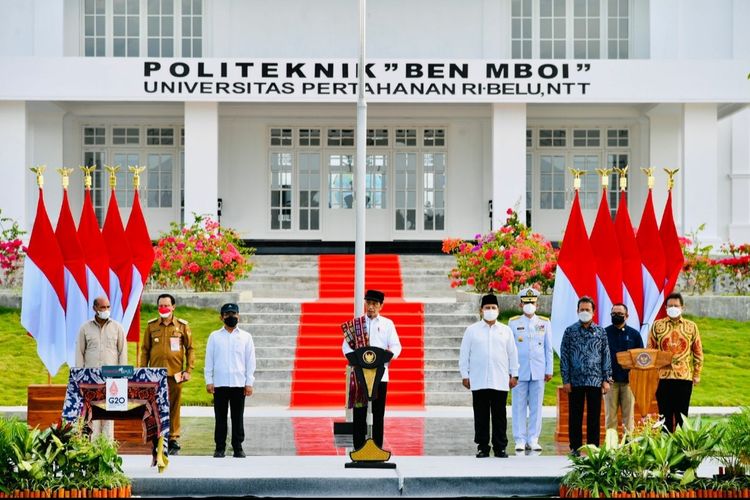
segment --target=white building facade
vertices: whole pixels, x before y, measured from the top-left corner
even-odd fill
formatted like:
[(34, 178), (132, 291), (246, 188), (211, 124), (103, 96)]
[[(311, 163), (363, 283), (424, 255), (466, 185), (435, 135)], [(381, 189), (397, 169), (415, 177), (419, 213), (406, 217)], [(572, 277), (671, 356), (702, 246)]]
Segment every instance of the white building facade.
[[(572, 198), (571, 167), (588, 171), (580, 195), (587, 222), (592, 223), (601, 197), (597, 168), (629, 165), (629, 207), (636, 225), (648, 192), (640, 167), (657, 166), (654, 194), (658, 218), (666, 199), (666, 168), (680, 168), (673, 194), (677, 231), (684, 235), (705, 224), (701, 242), (750, 242), (750, 29), (750, 1), (733, 0), (370, 0), (367, 11), (368, 103), (367, 158), (367, 239), (388, 247), (435, 251), (444, 237), (470, 237), (502, 224), (507, 208), (517, 208), (536, 231), (560, 241)], [(354, 241), (352, 185), (354, 173), (358, 36), (358, 1), (345, 0), (0, 0), (0, 155), (2, 212), (30, 230), (36, 205), (36, 185), (27, 167), (48, 164), (45, 198), (54, 224), (62, 194), (54, 166), (121, 165), (116, 194), (125, 219), (133, 196), (128, 165), (146, 166), (141, 200), (153, 238), (175, 221), (190, 222), (192, 213), (211, 214), (255, 244), (311, 250)], [(101, 167), (95, 177), (94, 205), (102, 221), (111, 192)], [(69, 188), (75, 214), (82, 204), (84, 182), (77, 171)], [(616, 210), (616, 190), (609, 201)]]

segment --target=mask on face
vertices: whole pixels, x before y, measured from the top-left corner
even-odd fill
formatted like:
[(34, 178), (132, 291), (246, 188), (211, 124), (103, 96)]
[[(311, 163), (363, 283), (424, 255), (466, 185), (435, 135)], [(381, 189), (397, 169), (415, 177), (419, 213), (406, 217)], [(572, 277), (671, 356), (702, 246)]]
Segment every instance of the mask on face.
[(524, 314), (531, 315), (535, 314), (536, 309), (536, 305), (534, 304), (528, 303), (523, 305), (523, 310)]
[(625, 322), (625, 316), (622, 314), (616, 313), (612, 313), (611, 316), (612, 324), (616, 326), (620, 326), (624, 324)]
[(237, 326), (239, 319), (238, 317), (234, 316), (229, 316), (223, 319), (225, 325), (231, 328), (233, 328)]
[(495, 309), (490, 309), (486, 310), (483, 310), (483, 319), (486, 321), (495, 321), (499, 315), (499, 311)]
[(583, 323), (587, 323), (591, 321), (592, 321), (593, 317), (593, 313), (592, 313), (588, 311), (582, 311), (578, 313), (578, 316), (579, 320)]
[(158, 311), (161, 318), (169, 318), (172, 313), (172, 312), (171, 308), (163, 306), (159, 307)]
[(97, 311), (97, 317), (101, 319), (106, 321), (107, 320), (110, 318), (110, 312), (109, 310), (105, 310), (103, 311)]
[(666, 310), (667, 315), (671, 318), (674, 319), (679, 318), (681, 314), (681, 307), (674, 306), (672, 307), (668, 307)]

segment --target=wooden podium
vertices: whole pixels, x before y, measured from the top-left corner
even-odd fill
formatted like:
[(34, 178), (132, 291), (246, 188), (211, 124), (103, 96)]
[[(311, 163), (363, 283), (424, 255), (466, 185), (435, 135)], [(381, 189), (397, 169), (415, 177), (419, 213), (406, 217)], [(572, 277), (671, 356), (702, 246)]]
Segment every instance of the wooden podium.
[(639, 419), (646, 417), (650, 413), (658, 413), (658, 406), (655, 412), (650, 404), (654, 400), (659, 381), (659, 373), (658, 369), (671, 364), (673, 357), (672, 352), (653, 349), (633, 349), (615, 354), (618, 362), (624, 369), (630, 369), (629, 382), (636, 401), (634, 418)]

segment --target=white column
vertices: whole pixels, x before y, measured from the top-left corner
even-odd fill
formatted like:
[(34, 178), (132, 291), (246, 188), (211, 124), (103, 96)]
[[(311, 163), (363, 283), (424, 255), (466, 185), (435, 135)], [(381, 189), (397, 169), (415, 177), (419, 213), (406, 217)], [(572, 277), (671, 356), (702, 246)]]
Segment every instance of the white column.
[(492, 220), (492, 229), (497, 230), (505, 222), (507, 209), (512, 208), (518, 211), (521, 220), (525, 220), (526, 168), (526, 103), (492, 104), (492, 199), (493, 203)]
[(657, 221), (660, 222), (667, 197), (666, 181), (667, 177), (664, 168), (681, 168), (675, 179), (675, 187), (673, 191), (673, 206), (675, 222), (679, 233), (685, 234), (681, 227), (683, 212), (677, 208), (681, 205), (682, 195), (682, 183), (685, 175), (682, 158), (683, 122), (683, 106), (679, 104), (659, 104), (647, 112), (649, 119), (649, 158), (646, 164), (633, 163), (628, 174), (631, 193), (629, 197), (629, 207), (633, 224), (639, 226), (643, 208), (648, 193), (647, 178), (640, 170), (641, 167), (655, 167), (656, 182), (652, 193)]
[(729, 240), (736, 243), (750, 242), (750, 109), (747, 109), (731, 117), (730, 176), (730, 217), (728, 231)]
[(185, 149), (184, 187), (185, 191), (185, 224), (192, 223), (193, 213), (210, 216), (216, 218), (217, 214), (218, 184), (218, 102), (188, 102), (184, 103)]
[(683, 168), (680, 173), (682, 177), (682, 204), (674, 211), (683, 213), (682, 226), (677, 229), (682, 234), (692, 231), (705, 223), (705, 228), (700, 237), (700, 242), (717, 245), (722, 241), (719, 236), (718, 179), (718, 136), (717, 105), (710, 104), (684, 104), (683, 121)]
[[(27, 231), (27, 239), (31, 231), (35, 207), (37, 196), (35, 191), (31, 197), (33, 182), (26, 182), (33, 177), (28, 170), (26, 149), (27, 143), (26, 137), (27, 127), (26, 103), (22, 101), (2, 101), (0, 105), (0, 151), (2, 151), (2, 181), (0, 185), (0, 208), (2, 208), (2, 217), (11, 218), (17, 222), (22, 230)], [(50, 180), (51, 174), (47, 173), (46, 178)]]

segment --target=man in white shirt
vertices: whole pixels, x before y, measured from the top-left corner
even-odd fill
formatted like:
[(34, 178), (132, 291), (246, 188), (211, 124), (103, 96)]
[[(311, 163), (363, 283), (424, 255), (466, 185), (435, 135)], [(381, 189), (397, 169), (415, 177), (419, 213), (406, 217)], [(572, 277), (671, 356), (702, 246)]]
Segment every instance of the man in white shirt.
[[(394, 323), (389, 319), (380, 315), (384, 300), (384, 293), (377, 290), (368, 290), (365, 295), (366, 317), (366, 328), (369, 338), (369, 345), (387, 350), (393, 353), (392, 361), (399, 356), (402, 348)], [(381, 449), (383, 445), (383, 433), (386, 398), (389, 375), (388, 364), (387, 364), (378, 389), (378, 398), (372, 401), (373, 420), (372, 425), (372, 439)], [(362, 407), (354, 407), (353, 412), (353, 444), (355, 450), (359, 449), (366, 443), (367, 425), (367, 404)], [(345, 339), (341, 350), (345, 354), (354, 352)]]
[(490, 294), (482, 297), (480, 313), (483, 319), (469, 326), (465, 331), (460, 349), (459, 366), (463, 386), (472, 391), (475, 431), (475, 442), (478, 448), (477, 458), (489, 457), (490, 447), (490, 419), (492, 423), (492, 445), (496, 457), (506, 458), (507, 436), (506, 406), (508, 391), (517, 385), (518, 377), (518, 358), (516, 346), (511, 330), (506, 326), (498, 322), (499, 308), (496, 295)]
[(512, 423), (516, 452), (522, 452), (528, 449), (535, 451), (543, 450), (539, 442), (542, 424), (541, 418), (545, 385), (552, 378), (553, 366), (552, 327), (549, 319), (536, 314), (536, 306), (540, 292), (529, 287), (522, 290), (519, 295), (523, 315), (511, 317), (507, 324), (514, 335), (519, 359), (519, 382), (512, 392)]
[(214, 395), (215, 429), (214, 433), (215, 447), (214, 458), (223, 458), (225, 454), (227, 431), (227, 409), (231, 409), (232, 429), (231, 442), (235, 459), (246, 457), (242, 447), (245, 435), (243, 422), (244, 416), (245, 398), (253, 395), (254, 372), (256, 367), (255, 350), (251, 334), (236, 327), (239, 321), (239, 308), (237, 304), (228, 303), (221, 306), (221, 318), (225, 327), (210, 334), (207, 344), (204, 373), (207, 392)]

